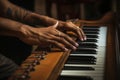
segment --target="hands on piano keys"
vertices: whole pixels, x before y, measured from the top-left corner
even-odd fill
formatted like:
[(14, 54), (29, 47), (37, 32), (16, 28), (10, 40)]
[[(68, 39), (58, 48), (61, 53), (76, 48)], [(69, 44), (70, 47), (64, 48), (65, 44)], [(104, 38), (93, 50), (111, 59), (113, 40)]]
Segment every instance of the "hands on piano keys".
[[(104, 80), (105, 66), (106, 49), (106, 43), (107, 31), (107, 27), (105, 26), (81, 26), (84, 28), (82, 28), (87, 37), (87, 40), (83, 41), (78, 40), (80, 39), (75, 40), (79, 43), (79, 45), (76, 51), (71, 51), (67, 60), (65, 63), (65, 64), (58, 80)], [(33, 61), (34, 62), (30, 62), (34, 59), (26, 60), (29, 62), (26, 64), (32, 63), (32, 67), (30, 64), (29, 67), (25, 65), (22, 65), (23, 68), (19, 69), (20, 72), (15, 73), (22, 76), (17, 76), (19, 80), (19, 78), (25, 80), (23, 79), (28, 79), (32, 80), (31, 77), (30, 75), (29, 77), (29, 73), (33, 72), (33, 73), (37, 71), (33, 68), (36, 66), (41, 66), (40, 61), (38, 62), (37, 60), (41, 60), (42, 59), (41, 54), (36, 58), (38, 59)], [(48, 49), (48, 52), (55, 51), (55, 52), (59, 51), (61, 51), (53, 48), (52, 49)], [(76, 39), (76, 35), (72, 34), (72, 35), (68, 35), (70, 36), (74, 39)], [(27, 73), (21, 74), (23, 75), (17, 73), (22, 73), (25, 72)], [(36, 76), (39, 77), (37, 74)], [(43, 49), (44, 51), (46, 50), (44, 49)], [(30, 55), (29, 58), (31, 58)], [(34, 77), (36, 77), (35, 76), (31, 76)], [(48, 78), (44, 79), (45, 80)], [(67, 33), (69, 34), (69, 32)], [(45, 61), (44, 59), (43, 61)], [(54, 76), (54, 73), (53, 74)]]

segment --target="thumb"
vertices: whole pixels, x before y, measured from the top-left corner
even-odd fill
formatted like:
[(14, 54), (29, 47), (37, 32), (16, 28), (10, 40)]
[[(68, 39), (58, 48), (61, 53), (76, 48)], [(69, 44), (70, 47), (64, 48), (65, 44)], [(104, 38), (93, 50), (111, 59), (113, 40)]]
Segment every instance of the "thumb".
[(57, 28), (59, 22), (57, 21), (53, 26), (52, 24), (53, 28)]

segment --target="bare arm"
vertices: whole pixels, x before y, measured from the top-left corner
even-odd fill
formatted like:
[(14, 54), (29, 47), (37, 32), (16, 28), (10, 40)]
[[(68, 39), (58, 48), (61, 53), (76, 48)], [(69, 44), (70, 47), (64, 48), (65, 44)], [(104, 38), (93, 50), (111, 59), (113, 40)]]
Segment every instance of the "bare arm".
[[(41, 15), (31, 12), (30, 12), (15, 5), (11, 3), (7, 0), (0, 0), (0, 16), (1, 16), (12, 19), (17, 21), (21, 21), (21, 22), (33, 25), (41, 25), (43, 24), (47, 26), (50, 26), (56, 23), (58, 20), (45, 16)], [(62, 30), (60, 31), (65, 30), (70, 30), (75, 32), (81, 40), (85, 40), (86, 38), (84, 33), (81, 28), (79, 28), (74, 24), (71, 22), (67, 22), (59, 21), (59, 23), (57, 27), (57, 29)]]
[(21, 21), (21, 22), (33, 25), (34, 24), (35, 25), (39, 25), (43, 24), (46, 25), (46, 26), (55, 24), (57, 20), (49, 17), (37, 14), (24, 9), (13, 4), (7, 0), (0, 0), (0, 15), (4, 17), (5, 17), (19, 21)]
[(20, 36), (18, 37), (26, 35), (23, 33), (25, 33), (23, 29), (22, 30), (22, 25), (24, 24), (14, 21), (13, 21), (9, 19), (0, 17), (0, 35), (12, 36), (16, 37)]
[[(0, 35), (3, 35), (16, 37), (23, 41), (24, 42), (31, 45), (42, 45), (46, 46), (50, 45), (54, 45), (58, 47), (63, 50), (71, 49), (75, 50), (78, 45), (78, 44), (67, 35), (63, 33), (55, 28), (57, 26), (56, 24), (51, 26), (49, 26), (46, 28), (35, 28), (28, 25), (23, 24), (12, 20), (0, 17)], [(58, 34), (60, 33), (61, 35)]]

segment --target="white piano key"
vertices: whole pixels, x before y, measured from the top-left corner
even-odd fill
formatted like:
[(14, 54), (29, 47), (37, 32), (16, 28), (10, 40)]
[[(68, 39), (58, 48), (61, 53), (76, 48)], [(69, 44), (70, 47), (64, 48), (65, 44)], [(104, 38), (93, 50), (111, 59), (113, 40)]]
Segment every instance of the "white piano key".
[[(107, 32), (107, 27), (106, 26), (100, 27), (100, 31), (99, 32), (97, 40), (99, 41), (96, 44), (100, 46), (106, 46), (106, 38), (107, 38), (107, 33), (106, 33)], [(96, 34), (89, 34), (89, 35), (96, 35)], [(95, 39), (95, 38), (91, 38), (91, 39)], [(87, 43), (87, 42), (83, 42), (83, 43)], [(89, 42), (88, 43), (89, 43)]]
[(106, 46), (106, 41), (107, 35), (106, 31), (107, 33), (107, 27), (103, 26), (104, 27), (100, 27), (100, 33), (98, 43), (99, 46)]
[(100, 70), (102, 71), (96, 71), (84, 70), (85, 71), (77, 70), (62, 70), (61, 75), (62, 76), (89, 76), (93, 77), (97, 76), (98, 77), (99, 76), (100, 77), (104, 76), (104, 71)]
[[(95, 69), (95, 71), (104, 71), (104, 67), (99, 67), (87, 66), (78, 66), (81, 67), (90, 67)], [(77, 66), (71, 66), (74, 67), (79, 67)], [(84, 69), (83, 71), (85, 71)], [(94, 71), (93, 69), (92, 71)], [(69, 67), (69, 66), (68, 65), (68, 67)]]
[(92, 76), (93, 80), (104, 80), (104, 76), (100, 77), (93, 77)]
[(89, 64), (91, 65), (87, 64), (66, 64), (63, 66), (71, 66), (84, 67), (91, 67), (96, 68), (100, 68), (104, 69), (104, 66), (101, 66), (101, 64), (93, 65)]

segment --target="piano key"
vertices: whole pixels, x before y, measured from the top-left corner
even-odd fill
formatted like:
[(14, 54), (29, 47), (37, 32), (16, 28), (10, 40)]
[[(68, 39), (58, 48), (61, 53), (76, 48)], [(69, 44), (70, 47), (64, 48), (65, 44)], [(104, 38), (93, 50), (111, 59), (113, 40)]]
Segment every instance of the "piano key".
[(63, 66), (70, 66), (83, 67), (92, 67), (96, 69), (97, 68), (101, 70), (104, 70), (104, 64), (99, 64), (95, 65), (89, 64), (66, 64)]
[(70, 55), (66, 63), (69, 64), (95, 64), (96, 60), (97, 59), (93, 56), (72, 56)]
[[(100, 58), (100, 57), (103, 58), (105, 56), (101, 54), (75, 54), (75, 53), (71, 53), (70, 56), (73, 56), (73, 57), (76, 56), (80, 58), (80, 57), (92, 57), (92, 58), (95, 58), (95, 59), (99, 57)], [(79, 56), (81, 56), (79, 57)]]
[(100, 31), (99, 28), (83, 28), (83, 31)]
[(100, 70), (102, 71), (98, 70), (98, 71), (84, 70), (85, 71), (77, 70), (63, 70), (61, 74), (61, 76), (85, 76), (98, 77), (98, 76), (101, 77), (104, 75), (104, 71)]
[(79, 61), (68, 61), (65, 63), (70, 64), (94, 64), (95, 66), (95, 61), (84, 61), (80, 60), (82, 61), (77, 62)]
[(88, 39), (84, 41), (80, 41), (79, 38), (77, 41), (78, 43), (83, 42), (83, 43), (86, 42), (97, 42), (98, 40), (94, 38), (86, 38)]
[(95, 70), (93, 67), (81, 66), (64, 66), (63, 70)]
[(89, 76), (62, 76), (57, 80), (94, 80)]
[[(64, 70), (63, 68), (61, 75), (62, 76), (64, 76), (71, 77), (69, 76), (76, 77), (80, 76), (84, 77), (88, 77), (88, 76), (92, 78), (94, 80), (104, 80), (104, 69), (106, 53), (106, 34), (107, 28), (103, 27), (100, 27), (100, 29), (97, 29), (101, 31), (98, 33), (102, 34), (102, 35), (86, 34), (89, 35), (90, 35), (89, 37), (88, 35), (87, 39), (93, 39), (98, 41), (96, 42), (79, 42), (83, 44), (89, 44), (91, 43), (94, 44), (92, 43), (97, 44), (95, 45), (99, 47), (95, 48), (92, 47), (91, 49), (91, 46), (89, 47), (78, 47), (78, 49), (74, 52), (71, 53), (69, 57), (73, 56), (70, 60), (71, 62), (73, 58), (73, 63), (71, 64), (66, 62), (65, 67), (69, 67), (68, 68)], [(85, 67), (90, 67), (94, 68), (94, 70), (87, 70), (87, 68), (85, 70)], [(83, 63), (79, 63), (80, 61), (79, 57), (80, 58), (82, 58), (82, 57), (84, 58), (80, 60), (83, 60), (84, 63), (84, 61), (88, 64)], [(93, 64), (89, 64), (89, 62), (90, 62), (92, 61), (95, 63)], [(98, 37), (90, 37), (92, 36), (91, 35), (94, 36), (92, 35), (96, 36)], [(84, 68), (82, 71), (81, 69), (84, 67)], [(94, 57), (95, 58), (90, 58), (90, 57)], [(75, 68), (72, 70), (70, 69)], [(79, 69), (76, 68), (81, 68)], [(74, 78), (72, 79), (74, 80)], [(75, 57), (76, 56), (78, 57)], [(90, 61), (87, 61), (88, 60)], [(77, 62), (74, 62), (75, 61)]]
[(86, 34), (86, 37), (89, 38), (98, 38), (98, 35), (90, 34)]
[[(82, 51), (84, 55), (95, 55), (102, 56), (106, 54), (104, 54), (106, 50), (104, 49), (107, 47), (101, 47), (103, 46), (96, 48), (98, 49), (90, 48), (79, 48), (75, 51), (71, 52), (70, 56), (72, 53), (72, 55), (74, 54), (78, 55), (76, 54), (81, 55), (82, 55)], [(84, 54), (85, 51), (86, 54)], [(87, 54), (87, 52), (88, 52), (88, 53)]]
[(60, 76), (58, 80), (104, 80), (102, 75), (102, 77), (96, 77), (84, 76), (61, 76), (61, 78)]
[(97, 54), (97, 52), (98, 54), (97, 49), (85, 48), (79, 48), (75, 51), (70, 53), (73, 54)]
[(102, 27), (98, 26), (83, 26), (83, 28), (93, 28), (98, 29)]
[(83, 47), (88, 48), (97, 48), (97, 44), (93, 43), (89, 43), (85, 42), (87, 43), (79, 43), (80, 46), (77, 48), (85, 48)]
[(102, 35), (99, 35), (99, 39), (98, 44), (100, 46), (106, 46), (106, 42), (107, 34), (105, 33), (107, 30), (107, 28), (101, 28), (101, 32), (99, 33)]
[(97, 34), (95, 35), (99, 34), (99, 31), (84, 31), (85, 34)]
[[(96, 52), (101, 51), (105, 52), (106, 48), (105, 46), (98, 46), (97, 49), (93, 48), (86, 48), (78, 47), (76, 51), (78, 52), (81, 51), (85, 51)], [(102, 54), (102, 53), (101, 52), (101, 54)]]
[(77, 57), (82, 56), (80, 57), (85, 56), (89, 56), (87, 57), (91, 56), (96, 58), (98, 63), (100, 63), (98, 64), (104, 63), (105, 58), (105, 54), (106, 50), (105, 52), (105, 47), (99, 47), (96, 52), (96, 54), (81, 54), (83, 53), (77, 54), (79, 53), (75, 54), (73, 51), (70, 55), (71, 56), (79, 56)]
[(78, 55), (70, 54), (69, 58), (67, 59), (74, 60), (81, 60), (79, 59), (83, 60), (81, 59), (86, 60), (95, 60), (96, 59), (95, 56), (91, 55)]
[(77, 51), (71, 53), (73, 54), (95, 54), (97, 53), (93, 51), (89, 51), (81, 50), (82, 51)]

